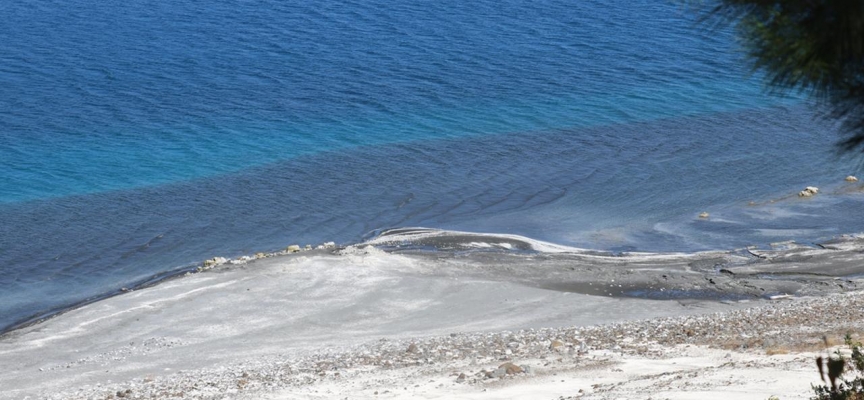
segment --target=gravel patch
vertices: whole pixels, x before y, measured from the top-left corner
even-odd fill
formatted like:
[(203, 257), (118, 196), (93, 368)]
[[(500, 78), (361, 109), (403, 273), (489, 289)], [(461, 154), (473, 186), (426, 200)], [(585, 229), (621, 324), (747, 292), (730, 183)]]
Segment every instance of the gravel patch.
[[(38, 398), (59, 399), (202, 399), (255, 398), (274, 392), (329, 381), (340, 381), (372, 377), (387, 371), (403, 370), (407, 376), (448, 373), (455, 382), (465, 385), (483, 385), (502, 380), (518, 379), (522, 376), (550, 373), (566, 360), (567, 368), (591, 368), (608, 364), (614, 354), (633, 355), (649, 358), (665, 358), (670, 348), (681, 344), (724, 349), (734, 352), (758, 352), (813, 350), (822, 345), (824, 335), (834, 341), (849, 332), (856, 333), (864, 331), (864, 296), (858, 292), (814, 298), (785, 299), (751, 308), (712, 314), (653, 319), (597, 326), (477, 333), (458, 332), (443, 336), (398, 340), (380, 340), (349, 348), (330, 348), (322, 342), (321, 349), (297, 355), (275, 354), (232, 364), (197, 370), (171, 372), (158, 376), (145, 376), (131, 381), (70, 389), (61, 393), (43, 394)], [(168, 346), (173, 344), (154, 341), (153, 345)]]

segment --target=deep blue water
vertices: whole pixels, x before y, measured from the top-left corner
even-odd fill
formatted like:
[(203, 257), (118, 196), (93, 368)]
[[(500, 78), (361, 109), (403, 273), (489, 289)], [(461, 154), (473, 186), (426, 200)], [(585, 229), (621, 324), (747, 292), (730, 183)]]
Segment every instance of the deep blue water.
[[(864, 204), (841, 180), (859, 169), (858, 160), (833, 154), (836, 134), (801, 98), (770, 96), (748, 71), (728, 30), (705, 30), (678, 4), (659, 1), (473, 1), (399, 2), (368, 0), (325, 2), (209, 0), (179, 2), (43, 1), (6, 0), (0, 6), (0, 207), (0, 328), (32, 315), (103, 294), (216, 255), (232, 256), (281, 248), (290, 243), (355, 242), (380, 228), (417, 226), (519, 234), (563, 244), (610, 250), (677, 251), (724, 249), (783, 240), (809, 241), (862, 231)], [(791, 198), (769, 204), (808, 185), (824, 187), (825, 194), (809, 200)], [(694, 217), (704, 210), (713, 214), (709, 222)]]

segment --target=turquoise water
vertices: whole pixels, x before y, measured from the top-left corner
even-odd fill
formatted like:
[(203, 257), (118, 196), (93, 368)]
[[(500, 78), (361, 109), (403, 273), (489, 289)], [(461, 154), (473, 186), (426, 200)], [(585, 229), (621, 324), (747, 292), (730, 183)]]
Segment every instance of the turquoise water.
[(363, 145), (625, 122), (770, 105), (781, 100), (761, 95), (759, 86), (745, 78), (727, 34), (700, 32), (685, 12), (671, 5), (644, 3), (634, 6), (590, 2), (574, 5), (552, 1), (529, 6), (507, 2), (498, 10), (452, 3), (397, 5), (381, 2), (318, 4), (205, 2), (198, 5), (118, 5), (81, 1), (46, 3), (11, 2), (3, 11), (10, 22), (2, 32), (4, 88), (0, 170), (7, 179), (0, 187), (0, 202), (11, 202), (138, 187), (211, 176), (311, 153)]
[(308, 118), (296, 121), (189, 121), (186, 126), (120, 126), (92, 131), (65, 128), (43, 134), (7, 135), (3, 137), (0, 167), (7, 178), (0, 188), (0, 201), (7, 203), (149, 186), (218, 175), (306, 155), (365, 146), (435, 139), (466, 137), (560, 128), (573, 128), (625, 123), (736, 110), (778, 104), (795, 104), (794, 100), (764, 98), (758, 85), (744, 81), (732, 83), (705, 82), (695, 88), (667, 85), (648, 86), (613, 94), (602, 93), (589, 97), (575, 95), (545, 96), (529, 95), (522, 99), (493, 99), (452, 106), (400, 107), (384, 112), (351, 113), (338, 120), (331, 118)]
[[(705, 31), (678, 5), (654, 1), (424, 2), (307, 2), (229, 1), (107, 3), (88, 0), (29, 2), (12, 0), (0, 8), (0, 88), (0, 327), (184, 268), (216, 255), (230, 256), (277, 249), (292, 243), (355, 242), (386, 227), (413, 226), (520, 234), (557, 243), (608, 250), (681, 251), (724, 249), (783, 240), (816, 241), (839, 234), (861, 232), (861, 201), (842, 178), (859, 170), (858, 160), (834, 154), (835, 131), (801, 98), (769, 95), (744, 66), (729, 31)], [(825, 195), (805, 201), (793, 197), (772, 203), (809, 185), (823, 186)], [(710, 210), (711, 222), (693, 217)]]

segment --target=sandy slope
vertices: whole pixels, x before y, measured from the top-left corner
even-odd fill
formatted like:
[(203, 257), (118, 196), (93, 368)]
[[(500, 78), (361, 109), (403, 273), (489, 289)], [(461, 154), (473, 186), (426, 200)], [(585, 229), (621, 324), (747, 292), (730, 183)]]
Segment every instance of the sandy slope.
[(557, 399), (561, 397), (588, 399), (766, 399), (774, 394), (783, 399), (808, 399), (811, 393), (810, 384), (820, 383), (813, 364), (814, 353), (770, 356), (684, 345), (667, 348), (661, 358), (647, 358), (607, 351), (598, 351), (584, 359), (555, 359), (551, 361), (534, 359), (521, 361), (523, 365), (536, 365), (535, 371), (524, 375), (483, 381), (479, 383), (459, 383), (455, 373), (422, 367), (361, 373), (343, 378), (326, 378), (308, 385), (279, 391), (263, 396), (259, 393), (240, 396), (244, 398), (281, 399), (322, 399), (339, 398), (362, 399)]
[[(384, 253), (377, 249), (354, 250), (338, 255), (314, 252), (262, 260), (246, 265), (198, 274), (95, 303), (0, 338), (0, 398), (198, 398), (546, 398), (579, 395), (580, 388), (587, 398), (712, 398), (693, 389), (748, 399), (778, 393), (783, 399), (806, 396), (810, 381), (815, 381), (810, 354), (764, 358), (766, 348), (811, 348), (823, 331), (836, 335), (843, 330), (857, 329), (863, 307), (857, 297), (827, 297), (819, 299), (772, 302), (768, 311), (738, 311), (767, 302), (660, 301), (594, 296), (533, 286), (478, 274), (455, 274), (428, 259)], [(487, 379), (485, 373), (510, 360), (530, 372)], [(842, 315), (830, 312), (853, 300), (855, 304)], [(635, 320), (643, 322), (588, 328), (573, 328)], [(726, 316), (686, 317), (719, 311), (734, 313)], [(644, 319), (676, 316), (665, 321)]]

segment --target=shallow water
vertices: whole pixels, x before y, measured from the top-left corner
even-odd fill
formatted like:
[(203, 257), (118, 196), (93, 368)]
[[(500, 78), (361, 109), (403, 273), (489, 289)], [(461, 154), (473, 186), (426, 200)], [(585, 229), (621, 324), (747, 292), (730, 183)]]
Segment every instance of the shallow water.
[[(386, 228), (412, 226), (518, 234), (565, 245), (608, 251), (688, 251), (722, 249), (786, 240), (813, 241), (862, 230), (859, 186), (842, 183), (843, 177), (858, 170), (858, 161), (833, 154), (836, 133), (800, 99), (769, 96), (742, 65), (728, 31), (701, 31), (689, 15), (674, 5), (655, 2), (588, 1), (398, 3), (363, 0), (345, 3), (233, 2), (115, 4), (78, 0), (69, 2), (7, 2), (0, 11), (10, 23), (0, 27), (0, 211), (0, 327), (50, 309), (108, 293), (167, 271), (181, 270), (215, 255), (232, 256), (281, 248), (290, 243), (357, 242)], [(799, 199), (793, 194), (808, 184), (824, 188), (817, 198)], [(702, 211), (711, 212), (708, 221), (695, 218)]]

